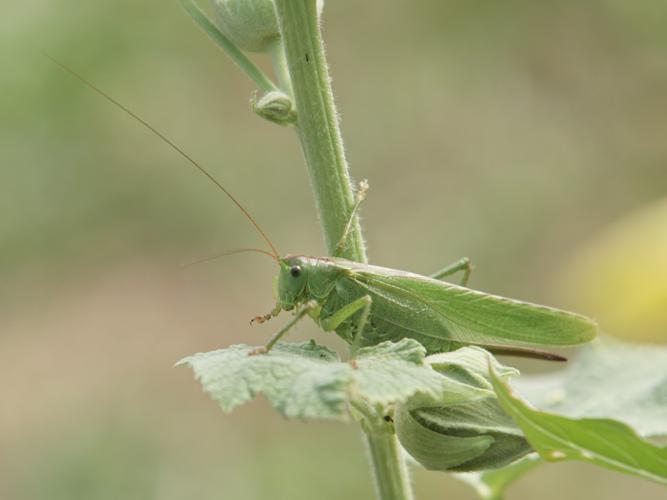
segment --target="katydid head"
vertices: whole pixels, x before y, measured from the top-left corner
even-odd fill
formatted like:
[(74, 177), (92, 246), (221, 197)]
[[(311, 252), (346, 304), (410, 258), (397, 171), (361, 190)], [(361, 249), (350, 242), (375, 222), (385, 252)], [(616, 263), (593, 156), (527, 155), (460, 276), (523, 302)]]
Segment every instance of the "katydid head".
[(278, 278), (278, 302), (282, 310), (291, 310), (300, 303), (304, 302), (306, 293), (306, 285), (308, 280), (309, 266), (307, 260), (302, 257), (287, 256), (280, 259), (280, 270)]

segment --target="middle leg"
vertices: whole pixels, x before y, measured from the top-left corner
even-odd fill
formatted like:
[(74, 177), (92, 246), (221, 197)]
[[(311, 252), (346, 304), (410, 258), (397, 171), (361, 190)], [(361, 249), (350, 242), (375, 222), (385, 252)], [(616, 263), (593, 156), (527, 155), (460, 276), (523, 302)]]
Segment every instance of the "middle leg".
[(460, 271), (463, 271), (463, 275), (460, 283), (462, 286), (466, 286), (469, 280), (472, 269), (472, 265), (468, 257), (463, 257), (457, 261), (443, 268), (430, 276), (431, 278), (441, 280), (446, 277), (454, 274)]
[(363, 332), (369, 317), (372, 303), (372, 296), (366, 295), (344, 306), (327, 318), (321, 320), (320, 324), (325, 331), (333, 331), (345, 321), (361, 309), (361, 315), (356, 325), (356, 329), (350, 348), (350, 357), (353, 361), (360, 346)]

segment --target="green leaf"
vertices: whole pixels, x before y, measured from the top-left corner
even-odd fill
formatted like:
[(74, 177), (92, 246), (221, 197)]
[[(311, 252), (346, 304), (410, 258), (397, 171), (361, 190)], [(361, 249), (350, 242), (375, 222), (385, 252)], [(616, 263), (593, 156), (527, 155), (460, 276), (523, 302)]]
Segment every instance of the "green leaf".
[(436, 401), (460, 402), (487, 396), (491, 391), (468, 386), (442, 376), (424, 362), (425, 349), (413, 339), (405, 339), (397, 343), (387, 342), (360, 350), (357, 358), (350, 362), (342, 362), (336, 353), (314, 342), (294, 343), (278, 343), (268, 354), (248, 355), (256, 348), (245, 345), (237, 345), (207, 353), (194, 354), (178, 363), (191, 366), (206, 392), (227, 412), (262, 393), (276, 410), (287, 417), (300, 418), (345, 419), (349, 402), (360, 400), (371, 406), (395, 404), (417, 396)]
[(590, 417), (615, 419), (628, 424), (644, 437), (667, 436), (667, 347), (655, 345), (642, 345), (620, 342), (606, 338), (583, 348), (576, 360), (565, 370), (552, 374), (517, 378), (514, 383), (523, 396), (538, 408), (572, 418)]
[(658, 447), (644, 440), (628, 425), (614, 420), (586, 418), (582, 419), (574, 419), (535, 410), (513, 392), (511, 388), (492, 372), (492, 382), (500, 403), (522, 429), (526, 437), (543, 459), (550, 461), (558, 461), (572, 459), (585, 461), (614, 470), (635, 475), (667, 485), (667, 447)]
[[(593, 417), (600, 418), (612, 418), (632, 426), (636, 432), (644, 437), (656, 438), (667, 435), (667, 373), (664, 368), (667, 364), (667, 347), (626, 343), (606, 338), (601, 339), (581, 349), (577, 357), (565, 370), (545, 375), (522, 376), (514, 380), (513, 384), (528, 401), (543, 410), (573, 418)], [(480, 473), (458, 474), (457, 477), (473, 486), (483, 499), (500, 499), (507, 486), (544, 461), (532, 455), (505, 467)], [(498, 367), (494, 365), (493, 370), (501, 376)]]

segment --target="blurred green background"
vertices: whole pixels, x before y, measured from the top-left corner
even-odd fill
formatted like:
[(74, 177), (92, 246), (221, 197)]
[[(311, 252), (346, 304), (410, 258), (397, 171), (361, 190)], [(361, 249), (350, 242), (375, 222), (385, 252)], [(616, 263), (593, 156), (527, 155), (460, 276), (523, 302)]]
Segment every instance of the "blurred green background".
[[(273, 265), (269, 259), (241, 256), (182, 270), (180, 264), (226, 249), (258, 244), (258, 238), (230, 202), (157, 139), (41, 56), (41, 50), (61, 59), (160, 128), (223, 180), (269, 231), (281, 252), (322, 254), (323, 246), (304, 165), (293, 131), (260, 120), (248, 110), (252, 84), (196, 28), (174, 1), (5, 0), (0, 25), (0, 332), (0, 498), (9, 500), (64, 499), (305, 499), (372, 498), (371, 481), (358, 431), (352, 426), (284, 421), (261, 400), (226, 416), (201, 391), (188, 369), (171, 367), (182, 356), (239, 342), (260, 344), (282, 320), (250, 329), (248, 319), (271, 308)], [(471, 287), (568, 308), (596, 316), (605, 330), (627, 338), (665, 342), (667, 301), (667, 210), (661, 200), (667, 193), (667, 6), (662, 0), (622, 1), (328, 0), (325, 11), (325, 37), (353, 175), (371, 181), (363, 216), (372, 263), (426, 273), (467, 254), (476, 265)], [(578, 463), (543, 467), (511, 488), (511, 499), (664, 499), (664, 488)], [(471, 490), (444, 474), (416, 471), (414, 481), (419, 499), (475, 499)], [(341, 343), (307, 325), (291, 338), (314, 337), (337, 348)]]

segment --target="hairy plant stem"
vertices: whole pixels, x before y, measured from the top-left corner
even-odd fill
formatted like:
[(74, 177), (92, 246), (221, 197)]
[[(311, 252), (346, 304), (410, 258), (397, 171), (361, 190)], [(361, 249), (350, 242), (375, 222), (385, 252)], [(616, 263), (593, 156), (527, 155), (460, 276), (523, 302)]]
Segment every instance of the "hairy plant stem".
[[(328, 252), (333, 255), (352, 213), (354, 205), (353, 189), (344, 152), (343, 142), (332, 92), (316, 6), (316, 0), (275, 0), (276, 7), (297, 113), (297, 129), (305, 157)], [(386, 431), (386, 426), (363, 425), (374, 475), (376, 492), (379, 500), (412, 500), (413, 496), (410, 487), (407, 470), (395, 433)], [(366, 252), (359, 222), (355, 215), (347, 244), (341, 253), (343, 257), (363, 263), (367, 262)], [(381, 420), (379, 413), (376, 417)]]
[[(351, 184), (336, 110), (321, 35), (315, 0), (276, 0), (275, 3), (297, 110), (297, 129), (308, 168), (328, 252), (333, 255), (337, 244), (343, 234), (354, 205), (353, 189)], [(366, 253), (359, 223), (355, 219), (351, 229), (348, 244), (342, 253), (345, 258), (366, 263)]]
[(374, 433), (366, 432), (365, 437), (368, 450), (373, 466), (376, 493), (378, 497), (383, 500), (393, 499), (412, 500), (413, 496), (407, 469), (401, 454), (401, 450), (395, 435), (391, 433)]

